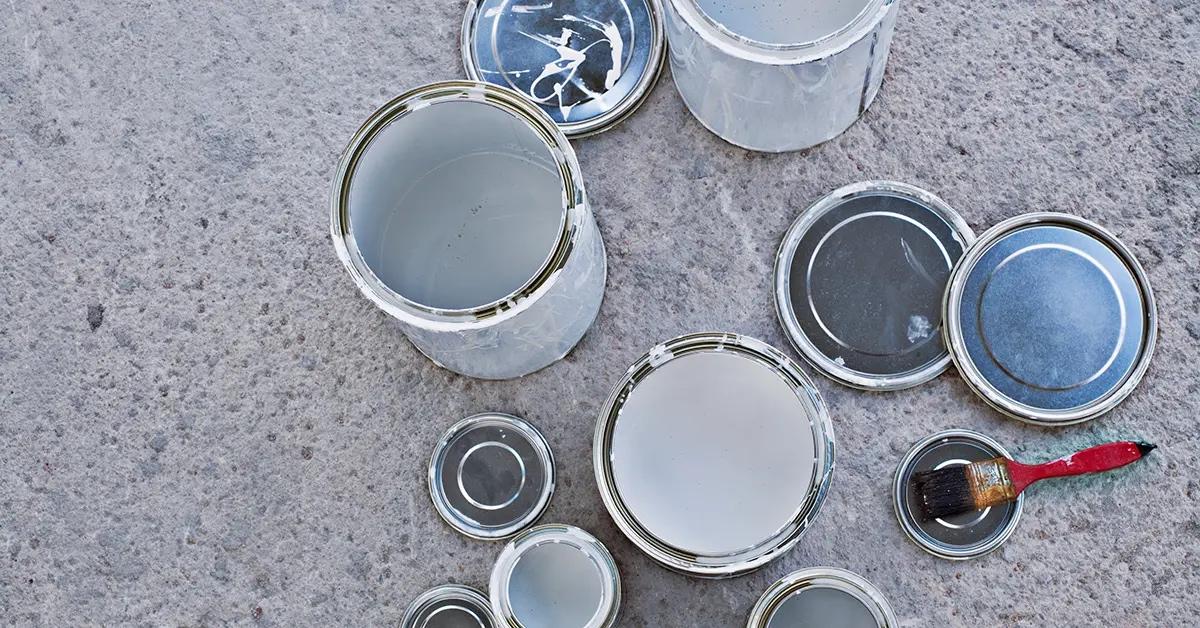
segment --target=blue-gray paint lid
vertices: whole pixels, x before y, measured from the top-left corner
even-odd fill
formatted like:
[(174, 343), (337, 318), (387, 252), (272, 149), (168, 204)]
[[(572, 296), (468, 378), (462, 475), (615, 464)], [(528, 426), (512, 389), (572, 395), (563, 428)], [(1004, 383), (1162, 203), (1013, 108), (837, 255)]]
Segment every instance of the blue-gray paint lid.
[(658, 76), (665, 56), (661, 0), (470, 0), (463, 26), (462, 53), (468, 77), (513, 89), (541, 106), (569, 137), (579, 137), (607, 130), (637, 108), (645, 99)]
[(1156, 310), (1148, 279), (1130, 250), (1102, 227), (1081, 218), (1061, 213), (1035, 213), (1008, 219), (989, 230), (969, 249), (952, 274), (945, 301), (946, 343), (963, 378), (988, 404), (1016, 418), (1037, 424), (1062, 425), (1090, 420), (1110, 410), (1133, 391), (1147, 369), (1156, 339)]

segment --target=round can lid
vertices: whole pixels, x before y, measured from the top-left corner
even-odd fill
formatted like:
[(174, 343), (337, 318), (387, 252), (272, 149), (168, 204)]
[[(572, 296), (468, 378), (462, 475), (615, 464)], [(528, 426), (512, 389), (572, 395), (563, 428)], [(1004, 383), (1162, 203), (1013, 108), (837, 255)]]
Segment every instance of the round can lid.
[(893, 482), (893, 498), (896, 515), (901, 527), (910, 540), (932, 555), (951, 560), (961, 560), (979, 557), (993, 551), (1009, 538), (1017, 525), (1023, 508), (1024, 494), (1020, 495), (1015, 502), (982, 510), (929, 521), (923, 519), (915, 490), (910, 484), (913, 473), (969, 464), (998, 457), (1011, 458), (1009, 452), (994, 439), (973, 431), (956, 429), (944, 431), (927, 437), (912, 447), (899, 463)]
[(633, 365), (615, 387), (599, 416), (593, 446), (593, 463), (603, 502), (619, 528), (636, 546), (665, 567), (700, 577), (731, 577), (757, 569), (792, 548), (817, 515), (830, 487), (834, 463), (833, 431), (825, 406), (812, 384), (785, 355), (761, 341), (735, 334), (706, 333), (680, 337), (656, 346)]
[(898, 626), (897, 619), (885, 596), (871, 583), (850, 571), (826, 567), (818, 567), (793, 572), (775, 583), (763, 594), (753, 608), (746, 628), (791, 628), (797, 626), (821, 626), (825, 628), (860, 628), (873, 625), (879, 628), (894, 628)]
[(818, 200), (798, 217), (786, 233), (775, 261), (775, 292), (778, 317), (794, 347), (813, 367), (837, 382), (867, 390), (899, 390), (934, 379), (947, 368), (951, 360), (942, 338), (942, 300), (951, 270), (975, 236), (956, 211), (935, 195), (908, 184), (886, 181), (866, 181), (841, 187)]
[(508, 537), (533, 524), (547, 508), (555, 485), (554, 463), (549, 446), (539, 431), (524, 420), (507, 414), (485, 413), (466, 418), (453, 425), (437, 444), (430, 462), (428, 478), (431, 497), (438, 512), (447, 523), (467, 536), (484, 540)]
[(499, 625), (493, 614), (487, 597), (475, 589), (459, 585), (442, 585), (424, 592), (413, 601), (406, 611), (401, 623), (401, 628), (495, 628)]
[(1129, 248), (1093, 222), (1063, 213), (1035, 213), (1009, 218), (986, 232), (965, 254), (952, 274), (945, 299), (946, 341), (955, 363), (967, 384), (993, 407), (1016, 418), (1043, 425), (1064, 425), (1090, 420), (1110, 410), (1131, 393), (1147, 370), (1156, 340), (1157, 313), (1148, 279)]
[(546, 524), (530, 529), (511, 540), (502, 551), (493, 569), (490, 580), (490, 601), (494, 615), (506, 626), (521, 626), (527, 628), (606, 628), (615, 625), (621, 601), (621, 581), (615, 561), (602, 543), (586, 531), (570, 525)]
[(461, 46), (465, 68), (470, 78), (509, 87), (540, 105), (569, 137), (580, 137), (608, 130), (643, 103), (660, 72), (666, 52), (661, 0), (470, 0), (464, 21)]

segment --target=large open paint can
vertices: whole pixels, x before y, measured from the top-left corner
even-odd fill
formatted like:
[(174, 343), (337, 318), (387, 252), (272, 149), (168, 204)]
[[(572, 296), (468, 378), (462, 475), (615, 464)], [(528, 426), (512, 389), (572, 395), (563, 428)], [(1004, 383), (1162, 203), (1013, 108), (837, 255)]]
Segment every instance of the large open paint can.
[(339, 257), (364, 295), (397, 320), (414, 345), (437, 364), (464, 375), (489, 379), (511, 378), (531, 373), (560, 359), (581, 339), (599, 311), (606, 275), (605, 249), (586, 197), (579, 165), (566, 137), (543, 110), (514, 91), (484, 83), (462, 81), (431, 84), (401, 95), (374, 113), (354, 136), (342, 158), (335, 179), (331, 220), (333, 241)]
[(665, 0), (666, 25), (673, 79), (685, 103), (702, 124), (730, 143), (752, 150), (776, 152), (804, 149), (833, 138), (850, 126), (871, 104), (880, 88), (897, 13), (897, 0), (797, 0), (766, 2), (759, 0)]

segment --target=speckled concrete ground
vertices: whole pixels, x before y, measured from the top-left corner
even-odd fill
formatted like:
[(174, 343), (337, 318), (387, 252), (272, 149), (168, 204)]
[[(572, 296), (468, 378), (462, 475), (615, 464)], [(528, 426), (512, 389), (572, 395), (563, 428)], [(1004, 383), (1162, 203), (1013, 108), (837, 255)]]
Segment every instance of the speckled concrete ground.
[[(1200, 5), (1187, 0), (904, 1), (883, 92), (866, 117), (841, 137), (805, 154), (754, 155), (721, 143), (690, 117), (666, 76), (639, 113), (611, 132), (576, 144), (610, 257), (607, 297), (597, 324), (567, 360), (518, 382), (474, 382), (434, 368), (353, 288), (327, 238), (327, 192), (337, 156), (356, 126), (388, 97), (425, 82), (462, 76), (457, 40), (463, 2), (442, 0), (324, 3), (10, 2), (0, 14), (0, 618), (11, 625), (379, 625), (397, 621), (408, 601), (428, 586), (450, 581), (482, 586), (500, 545), (463, 539), (439, 521), (426, 496), (422, 470), (437, 435), (462, 415), (493, 409), (522, 415), (544, 429), (558, 457), (561, 482), (546, 519), (577, 524), (598, 535), (616, 555), (625, 581), (624, 626), (737, 626), (766, 585), (795, 568), (831, 564), (866, 575), (889, 596), (904, 626), (1194, 625), (1200, 621), (1200, 437), (1196, 365), (1200, 358)], [(699, 329), (737, 330), (786, 346), (772, 312), (769, 269), (780, 236), (799, 210), (831, 188), (865, 178), (893, 178), (926, 186), (954, 204), (977, 231), (1017, 213), (1055, 208), (1098, 220), (1130, 244), (1148, 269), (1160, 304), (1161, 344), (1146, 381), (1119, 410), (1085, 426), (1054, 430), (1024, 426), (985, 408), (953, 373), (912, 391), (873, 396), (817, 379), (833, 413), (840, 449), (833, 493), (819, 521), (795, 551), (758, 573), (732, 581), (704, 582), (665, 572), (631, 547), (603, 511), (590, 468), (591, 431), (599, 405), (623, 369), (656, 341)], [(888, 483), (896, 460), (911, 443), (934, 431), (955, 426), (978, 429), (1035, 458), (1108, 438), (1138, 436), (1161, 444), (1151, 461), (1107, 477), (1064, 482), (1035, 490), (1016, 536), (988, 558), (961, 564), (935, 560), (905, 541), (892, 517)]]

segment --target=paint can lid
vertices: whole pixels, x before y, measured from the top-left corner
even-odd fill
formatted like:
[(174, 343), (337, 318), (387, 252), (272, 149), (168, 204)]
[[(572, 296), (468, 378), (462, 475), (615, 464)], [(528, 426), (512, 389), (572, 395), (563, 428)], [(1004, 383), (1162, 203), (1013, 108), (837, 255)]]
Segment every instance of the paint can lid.
[(424, 592), (410, 604), (400, 624), (402, 628), (495, 628), (499, 626), (491, 610), (488, 598), (474, 588), (458, 585), (442, 585)]
[(963, 560), (982, 556), (996, 549), (1009, 538), (1017, 526), (1023, 507), (1024, 495), (1020, 495), (1015, 502), (982, 510), (929, 521), (924, 520), (911, 479), (914, 473), (964, 465), (1000, 457), (1011, 458), (1009, 452), (994, 439), (973, 431), (956, 429), (944, 431), (925, 438), (912, 447), (900, 461), (893, 482), (893, 499), (896, 517), (907, 537), (928, 553), (944, 559)]
[(834, 464), (834, 435), (828, 413), (814, 386), (790, 359), (765, 343), (739, 334), (709, 333), (684, 336), (658, 345), (636, 362), (615, 386), (598, 419), (593, 446), (593, 462), (602, 500), (618, 527), (638, 548), (666, 568), (701, 577), (731, 577), (757, 569), (791, 549), (815, 519), (829, 490)]
[(533, 524), (547, 508), (555, 485), (554, 463), (549, 446), (539, 431), (527, 422), (514, 416), (498, 413), (485, 413), (463, 419), (450, 428), (437, 444), (431, 459), (428, 476), (430, 494), (437, 511), (448, 524), (469, 537), (485, 540), (506, 538)]
[(555, 628), (608, 628), (616, 623), (622, 595), (620, 577), (615, 561), (602, 543), (586, 531), (570, 525), (548, 524), (535, 527), (513, 538), (503, 549), (494, 566), (490, 580), (490, 601), (493, 613), (502, 625)]
[(951, 270), (975, 236), (957, 212), (935, 195), (908, 184), (886, 181), (867, 181), (844, 186), (819, 199), (797, 218), (785, 235), (775, 261), (775, 292), (778, 317), (794, 347), (813, 367), (839, 383), (867, 390), (894, 390), (912, 387), (937, 377), (952, 361), (942, 339), (942, 299)]
[(1156, 340), (1157, 315), (1149, 281), (1131, 251), (1111, 234), (1090, 221), (1062, 213), (1035, 213), (1009, 218), (986, 232), (967, 251), (951, 276), (945, 301), (946, 341), (956, 366), (969, 386), (993, 407), (1018, 419), (1044, 425), (1064, 425), (1090, 420), (1110, 410), (1131, 393), (1147, 370)]
[(661, 71), (666, 51), (661, 0), (470, 0), (464, 20), (461, 47), (466, 72), (471, 79), (509, 87), (540, 105), (569, 138), (577, 138), (607, 130), (631, 113), (645, 100)]
[(829, 628), (876, 626), (880, 628), (896, 628), (898, 623), (893, 610), (882, 592), (868, 581), (855, 573), (846, 570), (828, 567), (817, 567), (793, 572), (773, 584), (760, 598), (752, 610), (746, 628), (790, 628), (796, 626), (823, 626)]

